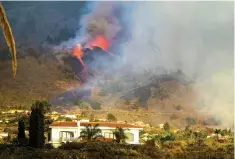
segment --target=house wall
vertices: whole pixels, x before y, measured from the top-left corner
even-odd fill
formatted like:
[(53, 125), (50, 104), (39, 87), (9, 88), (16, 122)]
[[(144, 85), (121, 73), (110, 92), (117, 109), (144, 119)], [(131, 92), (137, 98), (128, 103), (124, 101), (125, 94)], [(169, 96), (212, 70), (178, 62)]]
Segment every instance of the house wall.
[(80, 132), (79, 127), (51, 127), (51, 140), (50, 142), (54, 145), (52, 146), (57, 147), (59, 146), (61, 142), (60, 139), (60, 132), (63, 131), (67, 131), (74, 132), (74, 138), (76, 139), (80, 136)]
[[(127, 143), (132, 144), (139, 144), (139, 133), (141, 129), (134, 128), (130, 128), (127, 130), (126, 131), (124, 127), (125, 133), (126, 133), (128, 132), (133, 134), (134, 136), (134, 141), (126, 141)], [(111, 133), (117, 128), (103, 127), (99, 127), (99, 129), (101, 129), (103, 137), (105, 133)], [(85, 127), (83, 126), (81, 126), (81, 130), (85, 129)]]
[[(83, 126), (79, 126), (81, 127), (50, 127), (51, 129), (51, 140), (50, 142), (54, 145), (52, 146), (57, 147), (61, 144), (60, 137), (60, 132), (63, 131), (67, 131), (74, 132), (74, 139), (76, 139), (80, 136), (80, 132), (86, 128)], [(134, 135), (134, 139), (135, 140), (131, 141), (126, 140), (127, 143), (132, 144), (139, 144), (139, 131), (142, 129), (132, 128), (127, 129), (129, 130), (125, 130), (125, 134), (126, 133), (128, 132), (133, 134)], [(104, 137), (105, 133), (114, 133), (112, 132), (116, 129), (115, 128), (105, 127), (99, 127), (100, 130), (101, 128), (102, 134)]]

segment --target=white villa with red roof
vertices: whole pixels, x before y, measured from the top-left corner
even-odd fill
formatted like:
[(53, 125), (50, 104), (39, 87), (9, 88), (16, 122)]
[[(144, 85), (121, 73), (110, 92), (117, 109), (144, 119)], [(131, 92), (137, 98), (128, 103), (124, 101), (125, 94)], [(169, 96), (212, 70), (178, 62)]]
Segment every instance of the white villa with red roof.
[(101, 129), (102, 134), (101, 134), (104, 138), (105, 141), (111, 141), (115, 138), (113, 134), (113, 131), (117, 128), (115, 127), (120, 127), (124, 129), (126, 131), (124, 131), (127, 137), (126, 142), (130, 144), (139, 144), (139, 134), (140, 130), (143, 130), (143, 128), (139, 126), (134, 125), (125, 123), (120, 123), (100, 122), (90, 122), (87, 120), (79, 120), (81, 121), (63, 122), (57, 122), (53, 123), (48, 127), (51, 129), (50, 142), (53, 146), (58, 147), (61, 143), (65, 142), (78, 141), (79, 136), (81, 131), (84, 130), (86, 125), (91, 124), (93, 127), (95, 124), (99, 124), (99, 129)]

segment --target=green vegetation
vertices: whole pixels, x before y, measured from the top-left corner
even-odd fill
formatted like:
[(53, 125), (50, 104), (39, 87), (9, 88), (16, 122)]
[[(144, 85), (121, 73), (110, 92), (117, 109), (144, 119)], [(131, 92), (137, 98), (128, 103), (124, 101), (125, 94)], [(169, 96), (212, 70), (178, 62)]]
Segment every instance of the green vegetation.
[(117, 143), (125, 143), (125, 140), (129, 137), (126, 136), (125, 131), (123, 128), (119, 127), (117, 127), (114, 132), (115, 140)]
[(103, 138), (102, 134), (101, 136), (101, 131), (98, 127), (99, 125), (97, 124), (93, 126), (90, 125), (92, 124), (87, 124), (89, 125), (86, 125), (84, 130), (82, 130), (80, 134), (80, 138), (87, 140), (85, 141), (89, 141), (96, 140), (98, 138)]
[(25, 134), (25, 127), (23, 119), (22, 121), (21, 119), (18, 123), (18, 134), (17, 139), (18, 137), (18, 143), (21, 145), (26, 145), (27, 143), (26, 135)]
[(176, 111), (177, 110), (181, 110), (182, 108), (183, 107), (179, 104), (175, 106)]
[(169, 98), (170, 98), (170, 93), (169, 95), (168, 89), (162, 86), (159, 87), (161, 88), (157, 88), (153, 93), (153, 96), (151, 97), (156, 98), (160, 98), (158, 99), (163, 100)]
[(31, 147), (38, 148), (43, 148), (45, 140), (44, 137), (44, 114), (48, 109), (47, 105), (48, 106), (45, 101), (39, 102), (41, 101), (36, 101), (33, 105), (31, 109), (31, 113), (29, 123), (29, 144)]
[[(173, 132), (169, 124), (165, 122), (163, 129), (157, 127), (145, 128), (140, 134), (141, 139), (147, 134), (148, 138), (143, 145), (129, 145), (125, 143), (126, 136), (122, 128), (117, 128), (114, 132), (115, 138), (114, 142), (93, 141), (100, 137), (100, 132), (99, 125), (91, 126), (92, 125), (87, 125), (85, 130), (81, 131), (81, 135), (84, 140), (89, 142), (75, 142), (62, 144), (59, 148), (54, 148), (49, 144), (44, 145), (44, 149), (37, 149), (21, 145), (22, 146), (17, 145), (12, 137), (7, 142), (12, 144), (4, 144), (0, 145), (0, 159), (11, 158), (33, 158), (64, 159), (65, 157), (74, 158), (111, 158), (122, 158), (126, 159), (133, 158), (147, 158), (145, 159), (158, 158), (160, 159), (169, 158), (204, 159), (213, 158), (233, 158), (234, 153), (233, 134), (230, 129), (219, 130), (221, 129), (214, 129), (211, 133), (211, 129), (196, 130), (192, 127), (188, 126), (183, 130), (178, 130), (177, 132)], [(19, 134), (23, 134), (23, 122), (19, 121)], [(207, 136), (214, 132), (217, 135), (208, 139)], [(221, 138), (219, 134), (223, 134), (225, 138)], [(17, 135), (21, 137), (25, 135)]]
[(108, 112), (106, 119), (108, 121), (117, 121), (117, 119), (113, 114), (109, 113)]
[(169, 126), (168, 122), (166, 122), (163, 127), (164, 130), (168, 132), (170, 131), (170, 124)]

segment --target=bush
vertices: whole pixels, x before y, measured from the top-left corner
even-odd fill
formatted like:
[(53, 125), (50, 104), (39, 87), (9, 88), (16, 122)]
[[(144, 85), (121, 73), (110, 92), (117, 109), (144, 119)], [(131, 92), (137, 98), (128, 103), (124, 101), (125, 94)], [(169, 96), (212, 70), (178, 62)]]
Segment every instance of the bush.
[(66, 116), (65, 121), (72, 121), (72, 119), (67, 117)]
[(182, 106), (180, 105), (176, 105), (175, 108), (177, 110), (181, 110), (182, 108)]
[(74, 149), (81, 149), (85, 147), (86, 143), (71, 142), (67, 142), (69, 143), (65, 143), (60, 146), (59, 149), (69, 150)]
[(163, 127), (164, 130), (166, 131), (170, 131), (170, 124), (169, 126), (168, 122), (166, 122)]
[(157, 98), (158, 96), (160, 100), (163, 100), (167, 98), (170, 98), (170, 95), (167, 89), (168, 88), (166, 88), (162, 86), (161, 87), (157, 89), (155, 94), (154, 94)]
[(109, 121), (117, 121), (117, 119), (113, 114), (109, 113), (108, 113), (106, 118), (108, 122)]

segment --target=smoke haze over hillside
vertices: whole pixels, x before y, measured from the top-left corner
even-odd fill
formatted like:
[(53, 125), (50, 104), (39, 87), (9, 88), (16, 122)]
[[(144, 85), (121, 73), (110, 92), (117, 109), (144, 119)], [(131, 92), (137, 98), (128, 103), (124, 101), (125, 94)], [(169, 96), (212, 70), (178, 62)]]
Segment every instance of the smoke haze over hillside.
[[(158, 67), (168, 70), (180, 70), (190, 78), (197, 81), (192, 87), (197, 93), (196, 97), (198, 101), (203, 101), (207, 107), (206, 110), (212, 113), (219, 118), (224, 126), (229, 126), (233, 125), (233, 80), (233, 71), (234, 57), (233, 53), (234, 19), (234, 13), (233, 2), (138, 2), (95, 2), (86, 2), (86, 6), (81, 2), (45, 2), (37, 3), (30, 2), (30, 5), (25, 6), (12, 9), (5, 4), (7, 14), (15, 36), (18, 43), (34, 43), (38, 45), (48, 40), (48, 34), (52, 39), (61, 36), (64, 28), (71, 31), (70, 37), (62, 38), (58, 43), (54, 44), (59, 50), (60, 46), (72, 47), (76, 43), (84, 43), (88, 42), (97, 35), (101, 34), (108, 40), (110, 47), (108, 51), (122, 56), (117, 62), (105, 61), (107, 66), (107, 72), (113, 72), (113, 77), (132, 87), (133, 81), (123, 79), (120, 74), (123, 72), (134, 76), (144, 83), (150, 82), (142, 73), (144, 69), (154, 69)], [(161, 74), (161, 71), (155, 71), (154, 74)], [(93, 80), (98, 80), (104, 77), (98, 77)]]
[[(223, 125), (230, 126), (233, 124), (233, 38), (234, 32), (233, 27), (233, 2), (133, 2), (130, 4), (127, 2), (114, 3), (96, 2), (91, 6), (91, 13), (85, 16), (81, 24), (84, 24), (82, 30), (83, 35), (92, 24), (94, 28), (90, 33), (101, 33), (108, 37), (110, 42), (122, 28), (117, 21), (124, 17), (116, 17), (113, 14), (115, 6), (119, 6), (126, 14), (126, 28), (130, 35), (125, 42), (121, 44), (121, 52), (125, 63), (134, 67), (136, 72), (142, 69), (153, 69), (159, 66), (169, 70), (182, 70), (189, 78), (197, 79), (197, 83), (194, 87), (198, 94), (198, 100), (203, 100), (208, 107), (207, 109), (218, 117), (222, 121)], [(108, 17), (116, 20), (108, 26), (107, 21)]]

